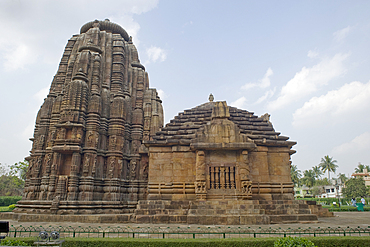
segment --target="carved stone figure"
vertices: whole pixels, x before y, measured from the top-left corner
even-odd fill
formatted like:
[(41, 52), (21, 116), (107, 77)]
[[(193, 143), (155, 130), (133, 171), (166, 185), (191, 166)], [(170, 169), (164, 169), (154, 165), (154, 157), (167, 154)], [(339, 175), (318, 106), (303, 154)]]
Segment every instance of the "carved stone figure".
[(130, 164), (130, 177), (133, 181), (136, 177), (136, 163), (137, 165), (136, 161), (131, 161)]
[(39, 139), (39, 143), (40, 149), (42, 149), (44, 145), (45, 137), (45, 135), (40, 135)]
[(112, 178), (114, 177), (115, 163), (116, 161), (114, 157), (113, 156), (110, 160), (110, 161), (108, 169), (108, 178)]

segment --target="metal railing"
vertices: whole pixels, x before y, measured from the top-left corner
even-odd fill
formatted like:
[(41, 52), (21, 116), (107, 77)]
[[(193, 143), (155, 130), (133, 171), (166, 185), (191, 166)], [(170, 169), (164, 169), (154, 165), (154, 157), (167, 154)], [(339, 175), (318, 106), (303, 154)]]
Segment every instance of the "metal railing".
[(77, 227), (67, 226), (69, 227), (59, 226), (15, 226), (11, 225), (9, 231), (8, 237), (27, 237), (38, 236), (40, 231), (44, 231), (49, 232), (54, 231), (58, 231), (61, 237), (71, 237), (104, 238), (111, 237), (134, 238), (252, 238), (275, 237), (285, 237), (289, 236), (308, 237), (331, 236), (370, 236), (370, 226), (364, 227), (341, 227), (313, 228), (309, 227), (305, 228), (289, 228), (285, 229), (279, 228), (265, 228), (261, 227), (257, 228), (245, 227), (246, 226), (202, 227), (189, 226), (179, 227), (131, 227), (127, 226), (119, 227), (93, 227), (89, 226), (85, 227), (81, 226)]

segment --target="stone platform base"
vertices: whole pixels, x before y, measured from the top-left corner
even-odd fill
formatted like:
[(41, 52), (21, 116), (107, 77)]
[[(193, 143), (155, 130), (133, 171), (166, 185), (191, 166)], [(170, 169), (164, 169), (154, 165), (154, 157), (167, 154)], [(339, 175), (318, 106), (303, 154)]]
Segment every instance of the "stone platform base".
[(101, 215), (61, 215), (39, 214), (20, 214), (7, 212), (7, 213), (0, 213), (0, 220), (12, 220), (20, 222), (68, 222), (91, 223), (144, 223), (161, 224), (165, 223), (182, 224), (220, 225), (254, 225), (267, 224), (290, 223), (306, 223), (310, 222), (314, 223), (318, 222), (316, 215), (275, 215), (271, 216), (265, 215), (235, 216), (214, 216), (210, 215), (198, 216), (161, 215), (141, 216), (136, 216), (131, 214), (117, 215), (111, 215), (107, 214)]
[(12, 213), (0, 213), (0, 219), (9, 219), (21, 222), (70, 222), (93, 223), (112, 223), (165, 224), (171, 223), (178, 224), (224, 225), (255, 225), (268, 224), (297, 223), (318, 222), (318, 216), (325, 217), (333, 216), (333, 213), (312, 201), (288, 200), (215, 200), (201, 201), (189, 200), (181, 201), (159, 200), (142, 200), (136, 205), (136, 209), (126, 213), (121, 211), (121, 213), (90, 213), (97, 211), (73, 210), (68, 210), (64, 209), (56, 211), (55, 214), (50, 214), (46, 205), (44, 212), (34, 209), (26, 212), (22, 212), (22, 207), (18, 208)]
[(220, 200), (198, 201), (176, 201), (154, 200), (148, 200), (144, 201), (139, 201), (133, 220), (137, 223), (176, 223), (193, 224), (216, 225), (251, 225), (270, 224), (287, 223), (310, 222), (318, 222), (317, 215), (311, 214), (311, 210), (306, 202), (302, 201), (286, 200)]
[(92, 223), (132, 223), (132, 214), (112, 214), (78, 215), (63, 215), (41, 214), (35, 214), (15, 213), (11, 213), (0, 213), (0, 220), (12, 220), (20, 222), (69, 222)]

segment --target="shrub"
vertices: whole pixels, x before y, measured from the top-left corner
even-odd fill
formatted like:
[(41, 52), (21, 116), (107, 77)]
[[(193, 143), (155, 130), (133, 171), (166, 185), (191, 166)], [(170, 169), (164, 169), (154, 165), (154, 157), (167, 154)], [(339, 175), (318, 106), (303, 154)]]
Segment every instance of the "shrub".
[(287, 237), (285, 238), (281, 238), (277, 239), (274, 243), (274, 247), (315, 247), (314, 243), (304, 238), (294, 237)]
[(0, 206), (8, 206), (12, 204), (16, 204), (18, 201), (22, 199), (22, 196), (0, 196)]
[(0, 244), (2, 246), (33, 246), (28, 244), (27, 243), (20, 240), (14, 239), (5, 239), (7, 240), (2, 240)]

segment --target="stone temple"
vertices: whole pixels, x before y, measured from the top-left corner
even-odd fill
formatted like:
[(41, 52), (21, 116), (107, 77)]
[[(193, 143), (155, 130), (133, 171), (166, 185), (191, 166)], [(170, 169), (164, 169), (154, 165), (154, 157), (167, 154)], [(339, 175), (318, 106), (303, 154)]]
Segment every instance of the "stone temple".
[(211, 94), (208, 102), (181, 113), (163, 128), (163, 109), (156, 90), (149, 88), (148, 75), (138, 57), (138, 53), (131, 39), (123, 28), (109, 20), (101, 21), (96, 20), (83, 25), (79, 35), (75, 35), (68, 41), (56, 74), (51, 84), (50, 91), (37, 116), (31, 153), (24, 194), (15, 211), (18, 219), (40, 221), (56, 220), (83, 221), (85, 215), (92, 221), (105, 222), (216, 224), (264, 224), (288, 222), (317, 221), (317, 216), (326, 214), (319, 206), (293, 200), (293, 185), (290, 175), (290, 157), (295, 151), (291, 149), (295, 143), (274, 130), (267, 114), (259, 117), (250, 112), (229, 106), (223, 101), (215, 101)]

